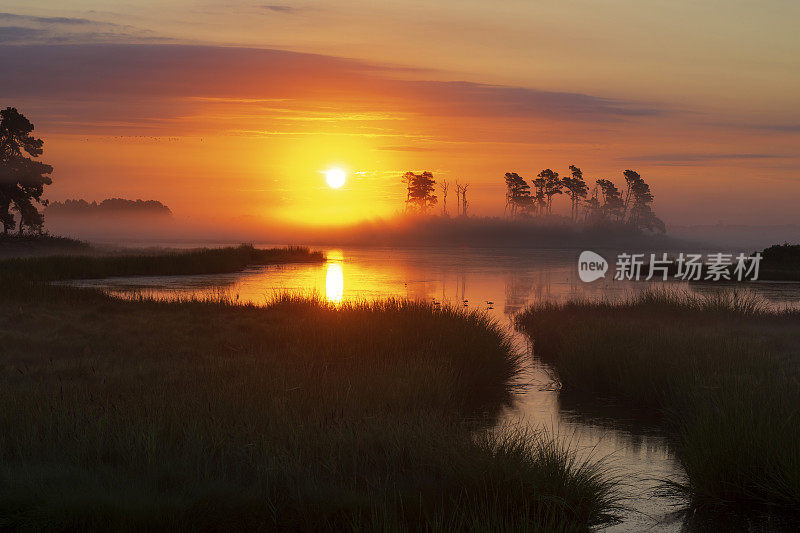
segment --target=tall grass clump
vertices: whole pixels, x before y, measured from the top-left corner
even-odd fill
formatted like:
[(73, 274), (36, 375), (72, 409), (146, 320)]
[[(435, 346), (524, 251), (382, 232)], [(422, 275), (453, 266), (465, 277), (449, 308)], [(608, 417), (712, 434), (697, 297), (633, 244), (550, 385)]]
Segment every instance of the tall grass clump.
[(762, 301), (747, 292), (735, 291), (702, 295), (672, 291), (649, 291), (620, 302), (598, 301), (574, 301), (561, 304), (546, 303), (533, 306), (517, 317), (517, 326), (533, 338), (534, 353), (548, 363), (564, 391), (574, 395), (613, 398), (636, 409), (645, 408), (669, 432), (687, 477), (671, 486), (695, 506), (747, 505), (800, 512), (800, 393), (796, 347), (800, 332), (797, 311), (787, 310), (770, 311)]
[(95, 255), (57, 255), (40, 257), (13, 258), (0, 261), (0, 279), (8, 279), (41, 282), (76, 279), (92, 279), (116, 276), (138, 276), (211, 274), (235, 272), (256, 265), (296, 262), (323, 262), (323, 254), (304, 247), (292, 247), (265, 249), (258, 249), (251, 245), (234, 247), (194, 249), (183, 251), (166, 251)]
[(71, 251), (76, 252), (87, 252), (91, 250), (91, 245), (87, 242), (71, 238), (51, 235), (45, 233), (41, 235), (26, 235), (22, 236), (14, 234), (0, 234), (0, 254), (8, 255), (12, 256), (22, 254), (37, 254), (62, 253)]
[(695, 389), (684, 401), (687, 405), (671, 413), (671, 423), (676, 435), (678, 458), (686, 474), (686, 479), (671, 485), (676, 493), (703, 508), (742, 508), (753, 505), (787, 511), (795, 515), (795, 524), (800, 513), (800, 395), (796, 378), (784, 375), (774, 375), (767, 378), (742, 375), (735, 378), (727, 377), (720, 388)]
[(222, 301), (127, 301), (72, 287), (37, 284), (33, 298), (23, 291), (0, 293), (0, 494), (0, 529), (115, 530), (335, 530), (450, 531), (454, 530), (585, 531), (614, 519), (615, 486), (600, 464), (577, 461), (570, 452), (537, 435), (496, 436), (488, 430), (513, 389), (520, 362), (504, 332), (484, 315), (400, 300), (331, 305), (310, 299), (282, 296), (266, 307), (229, 305)]

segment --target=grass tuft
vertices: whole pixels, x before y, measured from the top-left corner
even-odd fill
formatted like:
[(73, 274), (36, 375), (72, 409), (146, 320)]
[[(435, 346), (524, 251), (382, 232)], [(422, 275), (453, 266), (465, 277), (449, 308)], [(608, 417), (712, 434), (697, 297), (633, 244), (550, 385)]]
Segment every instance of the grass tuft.
[(686, 473), (686, 479), (672, 482), (671, 487), (695, 507), (736, 506), (770, 507), (793, 513), (800, 512), (800, 412), (797, 342), (800, 338), (797, 310), (770, 310), (763, 301), (744, 290), (700, 295), (675, 291), (649, 291), (620, 302), (596, 301), (574, 301), (561, 304), (547, 303), (534, 305), (517, 317), (517, 326), (533, 338), (535, 355), (550, 364), (555, 378), (572, 394), (611, 397), (638, 409), (645, 408), (662, 421), (675, 442), (678, 457)]
[(453, 530), (584, 531), (613, 520), (617, 508), (615, 486), (600, 464), (580, 460), (542, 435), (496, 434), (487, 430), (511, 396), (520, 362), (505, 333), (484, 314), (400, 300), (335, 305), (281, 293), (266, 307), (232, 305), (224, 300), (167, 302), (141, 297), (135, 301), (111, 298), (102, 292), (42, 284), (18, 284), (18, 290), (0, 292), (0, 406), (0, 529), (121, 530), (162, 529), (189, 530)]
[(322, 262), (325, 258), (321, 252), (312, 251), (304, 247), (292, 247), (265, 249), (258, 249), (248, 243), (236, 247), (191, 249), (193, 250), (146, 253), (132, 253), (97, 255), (58, 255), (7, 259), (0, 261), (0, 280), (39, 282), (80, 279), (95, 279), (116, 276), (153, 276), (211, 274), (235, 272), (256, 265), (296, 262)]

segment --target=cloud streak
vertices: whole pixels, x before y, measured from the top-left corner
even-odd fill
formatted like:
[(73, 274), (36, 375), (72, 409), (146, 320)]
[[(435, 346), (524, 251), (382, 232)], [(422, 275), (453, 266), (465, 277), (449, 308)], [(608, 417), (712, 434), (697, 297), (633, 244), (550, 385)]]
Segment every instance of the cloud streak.
[(262, 5), (261, 8), (267, 11), (278, 13), (283, 13), (288, 14), (295, 13), (299, 10), (295, 7), (287, 5)]
[(39, 39), (48, 32), (41, 29), (18, 26), (0, 26), (0, 43), (7, 44), (12, 44), (22, 42), (26, 42)]
[(668, 154), (655, 154), (635, 156), (617, 159), (620, 161), (649, 162), (663, 164), (680, 164), (703, 163), (716, 161), (737, 160), (748, 160), (773, 159), (787, 157), (779, 154), (759, 153), (670, 153)]
[(44, 17), (16, 14), (4, 12), (0, 14), (0, 20), (10, 21), (20, 23), (52, 24), (69, 25), (87, 25), (98, 24), (111, 25), (111, 23), (105, 23), (83, 18), (61, 17)]
[(8, 23), (0, 28), (0, 43), (22, 45), (51, 44), (132, 43), (157, 42), (164, 43), (172, 40), (155, 36), (152, 32), (131, 26), (84, 18), (68, 17), (45, 17), (3, 12), (0, 16), (0, 24)]
[(463, 82), (413, 81), (392, 78), (395, 68), (330, 56), (276, 50), (184, 45), (138, 45), (85, 44), (81, 45), (33, 45), (15, 48), (13, 52), (0, 48), (0, 67), (7, 74), (4, 78), (4, 92), (8, 97), (33, 95), (56, 98), (110, 98), (123, 97), (254, 99), (326, 101), (347, 109), (370, 108), (371, 113), (390, 112), (401, 109), (431, 116), (548, 118), (602, 122), (624, 120), (663, 114), (664, 110), (632, 102), (576, 93), (544, 91), (534, 89)]

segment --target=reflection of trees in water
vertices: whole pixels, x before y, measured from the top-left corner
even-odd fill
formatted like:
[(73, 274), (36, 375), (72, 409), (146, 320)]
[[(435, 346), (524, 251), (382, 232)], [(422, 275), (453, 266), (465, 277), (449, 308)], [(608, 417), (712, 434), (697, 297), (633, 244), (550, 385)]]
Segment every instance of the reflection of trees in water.
[(411, 300), (427, 300), (429, 291), (425, 283), (418, 282), (414, 283), (407, 283), (406, 288), (407, 298)]
[(512, 316), (523, 310), (531, 300), (550, 299), (552, 296), (552, 272), (548, 269), (538, 271), (521, 273), (516, 271), (510, 271), (506, 277), (505, 290), (505, 306), (503, 312), (507, 315)]
[[(447, 270), (442, 270), (442, 301), (451, 303), (452, 305), (457, 307), (463, 303), (463, 301), (467, 299), (466, 295), (467, 287), (467, 276), (465, 270), (461, 269), (459, 272), (455, 272), (449, 280), (446, 274)], [(448, 287), (452, 288), (453, 292), (448, 294), (447, 290)]]
[(505, 291), (505, 303), (503, 311), (505, 315), (513, 316), (520, 312), (524, 307), (528, 300), (529, 295), (533, 289), (535, 281), (529, 274), (520, 274), (512, 272), (506, 276)]

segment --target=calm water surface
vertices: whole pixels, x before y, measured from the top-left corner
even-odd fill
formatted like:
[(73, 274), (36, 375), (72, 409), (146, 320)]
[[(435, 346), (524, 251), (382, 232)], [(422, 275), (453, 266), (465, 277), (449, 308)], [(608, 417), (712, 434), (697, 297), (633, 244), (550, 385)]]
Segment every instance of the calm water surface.
[[(524, 336), (513, 331), (512, 317), (532, 302), (544, 300), (561, 301), (578, 297), (618, 299), (661, 282), (599, 280), (590, 284), (581, 282), (577, 275), (577, 251), (558, 250), (345, 248), (327, 250), (328, 262), (320, 265), (285, 265), (260, 267), (232, 274), (188, 276), (120, 278), (80, 281), (77, 285), (102, 287), (120, 295), (128, 295), (132, 291), (163, 298), (220, 296), (224, 295), (243, 302), (266, 303), (278, 292), (286, 290), (308, 294), (313, 293), (332, 302), (399, 297), (440, 302), (470, 309), (485, 310), (512, 333), (519, 348), (530, 354), (530, 344)], [(674, 516), (678, 506), (658, 490), (662, 479), (680, 478), (681, 472), (659, 431), (628, 412), (596, 401), (590, 405), (564, 397), (558, 391), (543, 365), (530, 356), (525, 388), (502, 417), (500, 427), (524, 425), (551, 432), (568, 441), (583, 453), (607, 460), (623, 480), (630, 510), (622, 523), (613, 526), (607, 531), (680, 531), (683, 522)], [(800, 283), (750, 283), (749, 288), (778, 306), (800, 303)], [(694, 291), (720, 290), (713, 286), (670, 283)], [(602, 253), (612, 264), (617, 253)], [(613, 277), (613, 266), (606, 278)]]

